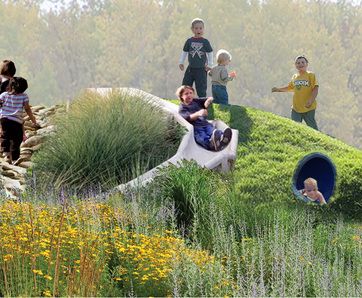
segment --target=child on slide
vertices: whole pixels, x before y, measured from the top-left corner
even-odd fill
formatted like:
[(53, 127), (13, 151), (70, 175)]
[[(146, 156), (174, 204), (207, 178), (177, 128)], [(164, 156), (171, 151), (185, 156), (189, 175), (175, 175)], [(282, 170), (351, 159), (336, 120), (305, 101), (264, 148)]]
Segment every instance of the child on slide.
[(322, 205), (327, 203), (326, 202), (325, 199), (323, 195), (319, 190), (318, 192), (318, 185), (316, 180), (312, 178), (307, 178), (304, 182), (304, 189), (300, 190), (303, 196), (307, 197), (310, 201), (318, 203)]
[(200, 145), (206, 149), (214, 151), (219, 151), (226, 147), (229, 144), (232, 137), (232, 131), (229, 127), (222, 131), (214, 128), (214, 127), (211, 123), (207, 121), (207, 109), (214, 99), (212, 97), (204, 98), (195, 98), (195, 92), (192, 87), (183, 85), (177, 89), (176, 94), (181, 101), (179, 108), (179, 114), (194, 126), (194, 131), (195, 141)]

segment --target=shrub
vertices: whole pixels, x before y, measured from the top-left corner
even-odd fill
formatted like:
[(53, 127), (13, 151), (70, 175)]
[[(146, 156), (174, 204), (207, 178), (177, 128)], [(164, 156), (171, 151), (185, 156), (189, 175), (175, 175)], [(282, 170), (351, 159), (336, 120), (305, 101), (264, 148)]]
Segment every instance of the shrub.
[(335, 210), (344, 214), (345, 216), (353, 218), (361, 218), (362, 208), (362, 166), (361, 162), (355, 161), (351, 164), (349, 160), (345, 160), (345, 164), (340, 165), (340, 170), (335, 199), (331, 202), (331, 208)]
[(104, 98), (94, 93), (83, 93), (72, 105), (69, 113), (56, 121), (57, 133), (49, 138), (44, 147), (35, 157), (35, 173), (41, 177), (37, 181), (45, 181), (57, 187), (61, 186), (70, 186), (81, 189), (95, 185), (110, 186), (125, 182), (147, 170), (161, 163), (176, 152), (183, 130), (158, 108), (146, 103), (138, 95), (122, 92), (113, 92)]
[[(183, 161), (180, 167), (172, 165), (162, 170), (160, 175), (155, 181), (156, 186), (159, 190), (160, 197), (170, 201), (174, 204), (176, 212), (176, 219), (178, 228), (187, 235), (202, 233), (203, 228), (209, 224), (209, 216), (208, 211), (210, 203), (215, 199), (216, 191), (215, 183), (218, 179), (215, 173), (209, 170), (201, 168), (193, 161)], [(196, 235), (191, 236), (195, 237)]]

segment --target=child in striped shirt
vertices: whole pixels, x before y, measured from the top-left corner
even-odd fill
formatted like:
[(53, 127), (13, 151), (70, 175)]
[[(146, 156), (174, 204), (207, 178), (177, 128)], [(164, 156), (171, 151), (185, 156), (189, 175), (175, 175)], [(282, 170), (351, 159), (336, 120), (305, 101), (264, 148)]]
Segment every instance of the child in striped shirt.
[(35, 127), (38, 125), (29, 105), (29, 99), (25, 91), (28, 87), (27, 81), (21, 77), (13, 77), (9, 81), (8, 91), (0, 94), (0, 120), (2, 131), (2, 135), (1, 148), (2, 146), (4, 160), (10, 164), (18, 159), (20, 155), (20, 146), (23, 139), (23, 111), (25, 110)]

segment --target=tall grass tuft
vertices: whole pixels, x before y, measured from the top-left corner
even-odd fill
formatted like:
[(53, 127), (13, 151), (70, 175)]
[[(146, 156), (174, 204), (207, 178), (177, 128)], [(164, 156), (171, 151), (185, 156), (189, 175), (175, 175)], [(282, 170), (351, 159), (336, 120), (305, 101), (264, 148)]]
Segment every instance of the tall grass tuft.
[(39, 181), (50, 183), (56, 187), (65, 186), (70, 186), (80, 189), (97, 186), (106, 187), (122, 183), (161, 163), (176, 152), (182, 133), (182, 129), (160, 109), (142, 100), (139, 95), (122, 92), (114, 92), (105, 97), (92, 93), (85, 93), (79, 96), (72, 105), (69, 113), (56, 120), (57, 133), (49, 138), (44, 147), (35, 157), (35, 173), (40, 176)]

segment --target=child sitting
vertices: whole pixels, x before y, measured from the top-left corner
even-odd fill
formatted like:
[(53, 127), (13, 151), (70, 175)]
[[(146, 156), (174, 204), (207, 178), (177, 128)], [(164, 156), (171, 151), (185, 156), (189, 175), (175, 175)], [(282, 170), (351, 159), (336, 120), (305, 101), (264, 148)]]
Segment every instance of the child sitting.
[(20, 154), (20, 146), (23, 139), (23, 120), (22, 116), (24, 108), (34, 126), (38, 126), (36, 120), (31, 110), (29, 103), (29, 99), (26, 93), (24, 93), (28, 86), (27, 82), (24, 78), (18, 77), (13, 77), (9, 81), (8, 91), (1, 94), (0, 99), (1, 106), (0, 111), (0, 119), (2, 131), (2, 139), (1, 144), (3, 151), (4, 160), (10, 164), (19, 158)]
[(176, 94), (181, 101), (179, 109), (179, 114), (194, 126), (195, 141), (200, 145), (208, 150), (219, 151), (228, 145), (232, 136), (232, 132), (230, 128), (227, 128), (223, 131), (215, 129), (211, 123), (207, 121), (207, 107), (211, 104), (213, 99), (212, 97), (204, 98), (194, 98), (195, 92), (192, 87), (183, 85), (177, 89)]
[(300, 190), (303, 196), (307, 197), (310, 201), (315, 202), (316, 202), (322, 205), (327, 203), (326, 202), (325, 199), (323, 195), (318, 189), (317, 181), (315, 179), (311, 178), (307, 178), (304, 182), (304, 189)]

